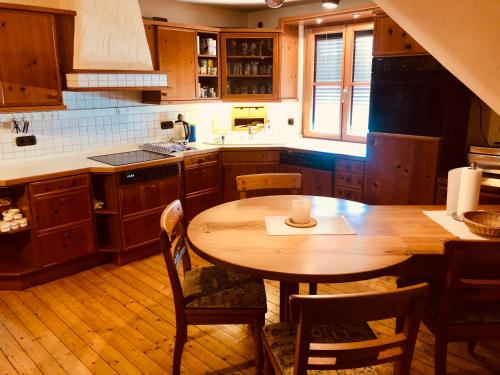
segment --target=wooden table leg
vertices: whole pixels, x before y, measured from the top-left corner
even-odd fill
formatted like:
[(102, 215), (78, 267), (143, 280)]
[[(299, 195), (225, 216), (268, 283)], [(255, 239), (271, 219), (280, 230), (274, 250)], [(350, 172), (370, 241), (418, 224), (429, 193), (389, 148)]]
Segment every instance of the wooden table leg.
[(299, 284), (297, 283), (280, 281), (280, 322), (291, 321), (291, 315), (289, 305), (289, 296), (293, 294), (299, 294)]

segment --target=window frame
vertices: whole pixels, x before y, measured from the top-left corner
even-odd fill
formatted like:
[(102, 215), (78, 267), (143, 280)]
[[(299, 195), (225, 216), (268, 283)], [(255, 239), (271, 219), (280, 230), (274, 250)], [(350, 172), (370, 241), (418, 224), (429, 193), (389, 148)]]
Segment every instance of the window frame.
[[(362, 136), (348, 135), (347, 132), (351, 114), (353, 87), (370, 87), (370, 82), (353, 82), (354, 44), (356, 32), (360, 31), (373, 30), (374, 23), (372, 21), (365, 22), (319, 27), (310, 27), (306, 28), (305, 44), (305, 50), (304, 57), (305, 61), (303, 95), (303, 112), (302, 131), (304, 137), (325, 139), (361, 143), (366, 143), (366, 136)], [(336, 82), (315, 82), (315, 50), (316, 48), (315, 41), (317, 35), (342, 33), (343, 47), (343, 55), (342, 59), (340, 87), (341, 93), (339, 135), (314, 131), (310, 127), (312, 123), (314, 94), (314, 88), (318, 86), (333, 86), (339, 84)]]

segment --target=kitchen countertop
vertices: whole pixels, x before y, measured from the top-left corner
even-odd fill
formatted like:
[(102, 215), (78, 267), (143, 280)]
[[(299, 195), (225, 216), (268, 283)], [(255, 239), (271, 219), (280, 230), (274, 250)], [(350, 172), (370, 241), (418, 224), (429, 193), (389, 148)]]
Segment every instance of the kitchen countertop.
[(225, 145), (219, 145), (200, 143), (189, 144), (197, 149), (181, 152), (176, 152), (174, 157), (120, 166), (113, 166), (87, 159), (91, 156), (133, 151), (138, 150), (138, 145), (125, 145), (85, 151), (61, 154), (55, 156), (49, 155), (26, 159), (0, 162), (0, 186), (11, 186), (45, 179), (54, 178), (83, 173), (109, 173), (173, 163), (181, 161), (186, 157), (204, 153), (224, 150), (228, 151), (249, 150), (277, 150), (288, 149), (309, 152), (318, 152), (347, 157), (356, 160), (364, 160), (367, 147), (363, 144), (357, 144), (333, 141), (300, 138), (293, 141), (281, 144)]

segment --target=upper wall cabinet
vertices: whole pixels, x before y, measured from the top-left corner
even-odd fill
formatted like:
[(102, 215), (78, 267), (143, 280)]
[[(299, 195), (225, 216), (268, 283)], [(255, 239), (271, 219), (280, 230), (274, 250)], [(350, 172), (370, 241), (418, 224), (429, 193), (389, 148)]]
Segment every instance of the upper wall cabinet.
[(389, 56), (410, 55), (427, 54), (428, 52), (409, 35), (395, 22), (385, 14), (375, 16), (374, 29), (374, 41), (373, 56)]
[(222, 33), (222, 98), (230, 100), (275, 100), (279, 98), (280, 79), (279, 62), (280, 51), (279, 46), (279, 33), (261, 32), (237, 32), (233, 33)]
[[(209, 97), (211, 92), (218, 97), (218, 53), (210, 53), (201, 46), (202, 42), (212, 45), (208, 40), (218, 40), (218, 32), (209, 28), (200, 30), (183, 25), (145, 20), (145, 29), (153, 63), (154, 69), (167, 73), (168, 83), (167, 89), (158, 91), (143, 92), (143, 102), (157, 104), (162, 104), (174, 101), (190, 101)], [(214, 52), (212, 47), (210, 52)]]
[(74, 12), (54, 10), (55, 14), (46, 8), (27, 7), (8, 5), (0, 5), (0, 111), (24, 111), (44, 109), (59, 109), (64, 108), (62, 98), (60, 65), (58, 54), (58, 42), (57, 27), (59, 15), (74, 17)]

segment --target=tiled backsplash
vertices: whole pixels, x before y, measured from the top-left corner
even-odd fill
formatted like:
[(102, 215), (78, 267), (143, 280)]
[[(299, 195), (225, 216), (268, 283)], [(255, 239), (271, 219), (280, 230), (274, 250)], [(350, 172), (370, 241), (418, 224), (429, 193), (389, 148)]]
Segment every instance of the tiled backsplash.
[[(197, 124), (197, 136), (199, 140), (212, 139), (211, 130), (212, 117), (216, 116), (221, 121), (231, 122), (231, 111), (232, 103), (207, 103), (156, 105), (149, 105), (140, 103), (140, 92), (64, 92), (64, 101), (69, 110), (61, 111), (33, 112), (0, 114), (0, 160), (20, 159), (52, 154), (89, 150), (111, 146), (149, 142), (170, 138), (172, 135), (169, 130), (160, 130), (160, 122), (166, 120), (175, 120), (178, 114), (182, 112), (187, 122)], [(273, 134), (281, 140), (298, 134), (300, 110), (297, 102), (285, 102), (283, 103), (267, 103), (269, 119), (273, 128)], [(24, 117), (31, 123), (29, 133), (37, 136), (37, 144), (33, 146), (17, 147), (14, 140), (19, 134), (12, 132), (12, 118), (22, 119)], [(291, 127), (286, 125), (289, 117), (295, 118), (295, 126)]]

